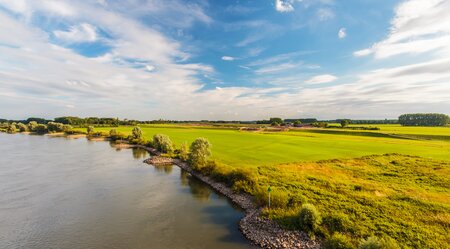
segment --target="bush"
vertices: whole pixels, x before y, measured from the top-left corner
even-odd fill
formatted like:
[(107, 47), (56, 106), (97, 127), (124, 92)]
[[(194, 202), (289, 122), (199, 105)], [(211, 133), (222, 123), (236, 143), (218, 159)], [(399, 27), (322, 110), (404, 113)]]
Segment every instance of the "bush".
[(183, 144), (182, 142), (179, 152), (179, 158), (183, 161), (187, 161), (189, 158), (189, 150), (186, 142), (184, 142)]
[(163, 153), (172, 153), (174, 150), (172, 142), (168, 136), (163, 134), (155, 134), (153, 137), (153, 147)]
[(287, 206), (293, 208), (291, 207), (296, 207), (308, 202), (306, 197), (302, 195), (295, 194), (290, 196)]
[(63, 130), (63, 126), (65, 126), (61, 123), (49, 122), (47, 125), (48, 132), (62, 132)]
[(340, 123), (342, 128), (343, 128), (349, 125), (349, 120), (341, 120)]
[(255, 174), (252, 170), (248, 169), (234, 169), (228, 176), (229, 185), (231, 185), (234, 191), (252, 193), (255, 187), (257, 182), (257, 178)]
[(94, 127), (92, 126), (88, 126), (87, 129), (87, 134), (90, 135), (94, 133)]
[(10, 124), (7, 129), (7, 132), (12, 134), (13, 133), (17, 132), (16, 125), (14, 124)]
[(359, 248), (362, 249), (398, 249), (400, 248), (396, 242), (391, 238), (387, 237), (380, 239), (378, 237), (372, 236), (373, 237), (369, 237), (367, 240), (363, 240)]
[(324, 246), (325, 249), (353, 249), (355, 248), (352, 244), (349, 238), (343, 234), (337, 233), (335, 233), (329, 238), (325, 241)]
[[(288, 193), (282, 190), (278, 189), (273, 189), (271, 193), (270, 194), (271, 204), (271, 208), (285, 208), (288, 204), (289, 200), (289, 196)], [(268, 206), (268, 188), (260, 188), (256, 191), (255, 196), (256, 200), (258, 204), (259, 205), (264, 206)]]
[(143, 133), (141, 129), (141, 128), (136, 126), (136, 127), (133, 128), (132, 133), (132, 138), (134, 139), (141, 140), (143, 137)]
[(114, 141), (118, 139), (119, 132), (118, 134), (117, 129), (111, 129), (109, 132), (109, 137), (112, 138), (110, 139)]
[(26, 125), (22, 123), (19, 123), (16, 125), (20, 132), (24, 132), (28, 131), (28, 126), (26, 126)]
[(346, 215), (340, 213), (338, 214), (334, 214), (326, 216), (323, 219), (323, 224), (327, 227), (330, 232), (330, 233), (339, 232), (343, 232), (347, 231), (349, 226), (351, 225), (350, 221)]
[(62, 127), (63, 132), (67, 133), (71, 133), (73, 129), (74, 128), (70, 125), (66, 124)]
[(47, 125), (43, 124), (38, 124), (35, 129), (35, 133), (36, 132), (41, 134), (46, 133), (48, 132)]
[(301, 228), (305, 231), (310, 232), (314, 232), (321, 221), (321, 218), (319, 213), (313, 204), (303, 204), (301, 208), (298, 216), (299, 218), (299, 223)]
[(38, 125), (36, 121), (31, 121), (28, 123), (28, 127), (30, 131), (35, 132), (36, 130), (37, 125)]
[(189, 158), (189, 162), (193, 169), (196, 170), (200, 170), (204, 167), (206, 166), (208, 159), (211, 155), (211, 145), (207, 139), (205, 138), (198, 138), (191, 144)]

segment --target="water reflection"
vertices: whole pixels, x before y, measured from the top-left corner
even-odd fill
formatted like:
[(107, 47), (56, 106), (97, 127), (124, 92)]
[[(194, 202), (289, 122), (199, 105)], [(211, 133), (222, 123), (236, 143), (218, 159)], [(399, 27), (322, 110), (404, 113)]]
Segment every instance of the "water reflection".
[(173, 169), (173, 165), (153, 165), (154, 169), (158, 172), (163, 172), (167, 174), (168, 174), (172, 173)]
[(132, 148), (132, 153), (134, 158), (137, 159), (144, 159), (148, 157), (149, 155), (148, 151), (141, 148)]
[(212, 193), (212, 190), (204, 183), (197, 179), (187, 172), (181, 169), (180, 178), (183, 185), (187, 185), (190, 187), (190, 191), (193, 197), (198, 200), (203, 201), (208, 201)]

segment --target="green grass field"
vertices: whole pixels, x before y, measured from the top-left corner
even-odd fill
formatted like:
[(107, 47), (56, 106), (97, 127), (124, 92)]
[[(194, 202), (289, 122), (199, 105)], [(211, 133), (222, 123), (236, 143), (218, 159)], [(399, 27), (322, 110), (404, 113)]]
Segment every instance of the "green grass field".
[[(333, 132), (336, 134), (329, 134), (333, 130), (322, 130), (327, 133), (322, 133), (320, 129), (283, 132), (254, 132), (240, 131), (233, 129), (226, 129), (176, 125), (147, 125), (141, 127), (146, 139), (150, 139), (155, 134), (160, 133), (168, 135), (176, 145), (186, 142), (191, 143), (196, 137), (207, 137), (211, 143), (214, 159), (230, 166), (238, 166), (254, 167), (262, 165), (273, 165), (284, 163), (340, 158), (352, 158), (367, 155), (391, 153), (397, 153), (420, 156), (428, 158), (450, 160), (450, 141), (434, 139), (429, 140), (413, 139), (406, 139), (382, 135), (385, 133), (394, 131), (398, 134), (426, 133), (424, 135), (450, 136), (450, 128), (441, 128), (437, 127), (427, 128), (420, 127), (382, 126), (381, 131), (350, 131), (340, 130)], [(127, 134), (131, 133), (132, 127), (118, 127), (117, 130)], [(98, 127), (95, 131), (109, 131), (111, 127)]]
[[(181, 125), (147, 125), (141, 126), (145, 139), (150, 139), (155, 133), (167, 134), (174, 142), (177, 147), (184, 142), (190, 143), (197, 137), (207, 137), (212, 145), (213, 158), (220, 164), (220, 172), (230, 172), (236, 169), (245, 170), (249, 181), (244, 181), (245, 190), (255, 196), (259, 203), (263, 203), (267, 198), (267, 188), (271, 185), (274, 207), (263, 213), (288, 228), (298, 228), (297, 216), (301, 203), (311, 203), (316, 206), (322, 215), (324, 221), (316, 233), (325, 237), (330, 236), (334, 231), (346, 235), (356, 248), (362, 239), (372, 235), (381, 237), (388, 236), (395, 239), (402, 248), (446, 248), (450, 241), (450, 127), (402, 127), (398, 125), (376, 125), (381, 130), (319, 129), (299, 129), (283, 132), (259, 132), (239, 131), (237, 127)], [(117, 127), (118, 132), (130, 134), (133, 127)], [(97, 127), (95, 131), (109, 131), (112, 127)]]

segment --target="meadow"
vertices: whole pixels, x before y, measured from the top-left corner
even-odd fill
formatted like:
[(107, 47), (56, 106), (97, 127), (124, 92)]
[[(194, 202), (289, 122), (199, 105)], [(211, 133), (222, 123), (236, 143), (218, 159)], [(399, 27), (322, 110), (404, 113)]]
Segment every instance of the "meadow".
[[(411, 134), (422, 135), (436, 135), (442, 137), (450, 137), (450, 128), (431, 127), (406, 127), (386, 125), (380, 126), (381, 131), (364, 131), (317, 129), (302, 129), (285, 132), (251, 132), (228, 128), (219, 128), (183, 125), (141, 125), (145, 139), (151, 139), (153, 135), (159, 133), (168, 135), (177, 146), (184, 142), (191, 143), (196, 137), (206, 137), (212, 144), (213, 158), (231, 167), (254, 167), (264, 165), (275, 165), (283, 163), (324, 160), (322, 159), (351, 158), (374, 154), (397, 153), (436, 159), (450, 160), (450, 140), (430, 139), (415, 139), (393, 136), (388, 134), (405, 135)], [(130, 134), (133, 127), (129, 126), (116, 127), (119, 132)], [(96, 127), (95, 131), (109, 131), (112, 127)], [(85, 127), (77, 129), (85, 131)]]
[[(232, 186), (239, 190), (244, 190), (255, 196), (260, 205), (267, 205), (267, 187), (272, 186), (272, 208), (264, 210), (264, 215), (276, 220), (286, 228), (299, 229), (297, 218), (301, 204), (311, 203), (317, 207), (322, 217), (322, 222), (315, 234), (328, 239), (335, 232), (343, 234), (348, 240), (352, 247), (356, 248), (362, 239), (373, 235), (394, 238), (401, 248), (443, 248), (450, 243), (450, 144), (450, 127), (404, 127), (397, 125), (375, 125), (381, 129), (374, 131), (342, 129), (296, 129), (280, 132), (260, 132), (241, 131), (236, 127), (220, 127), (185, 125), (140, 125), (146, 139), (150, 140), (154, 134), (166, 134), (172, 139), (177, 147), (184, 142), (191, 143), (196, 137), (206, 137), (212, 144), (213, 159), (218, 163), (221, 172), (232, 172), (237, 169), (243, 170), (240, 186)], [(116, 127), (119, 132), (130, 134), (133, 127), (129, 126)], [(96, 127), (95, 131), (109, 131), (112, 127)]]

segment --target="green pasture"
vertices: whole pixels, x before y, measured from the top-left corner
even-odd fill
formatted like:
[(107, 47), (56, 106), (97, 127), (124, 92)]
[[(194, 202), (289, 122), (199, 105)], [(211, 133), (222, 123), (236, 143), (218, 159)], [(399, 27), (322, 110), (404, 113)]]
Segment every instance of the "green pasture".
[[(421, 156), (428, 158), (450, 160), (450, 141), (434, 139), (423, 140), (384, 135), (390, 131), (399, 131), (407, 133), (415, 132), (421, 135), (450, 135), (444, 131), (450, 132), (450, 128), (428, 128), (418, 127), (382, 126), (381, 131), (357, 131), (317, 129), (282, 132), (252, 132), (229, 129), (180, 125), (146, 125), (141, 127), (146, 139), (150, 139), (155, 134), (160, 133), (168, 135), (178, 147), (183, 142), (191, 143), (197, 137), (207, 137), (213, 146), (212, 151), (215, 159), (225, 164), (236, 167), (247, 166), (273, 165), (292, 162), (309, 161), (338, 158), (352, 158), (366, 155), (392, 153), (396, 153)], [(132, 129), (130, 125), (116, 128), (119, 132), (130, 134)], [(94, 131), (109, 131), (112, 127), (96, 127)]]

